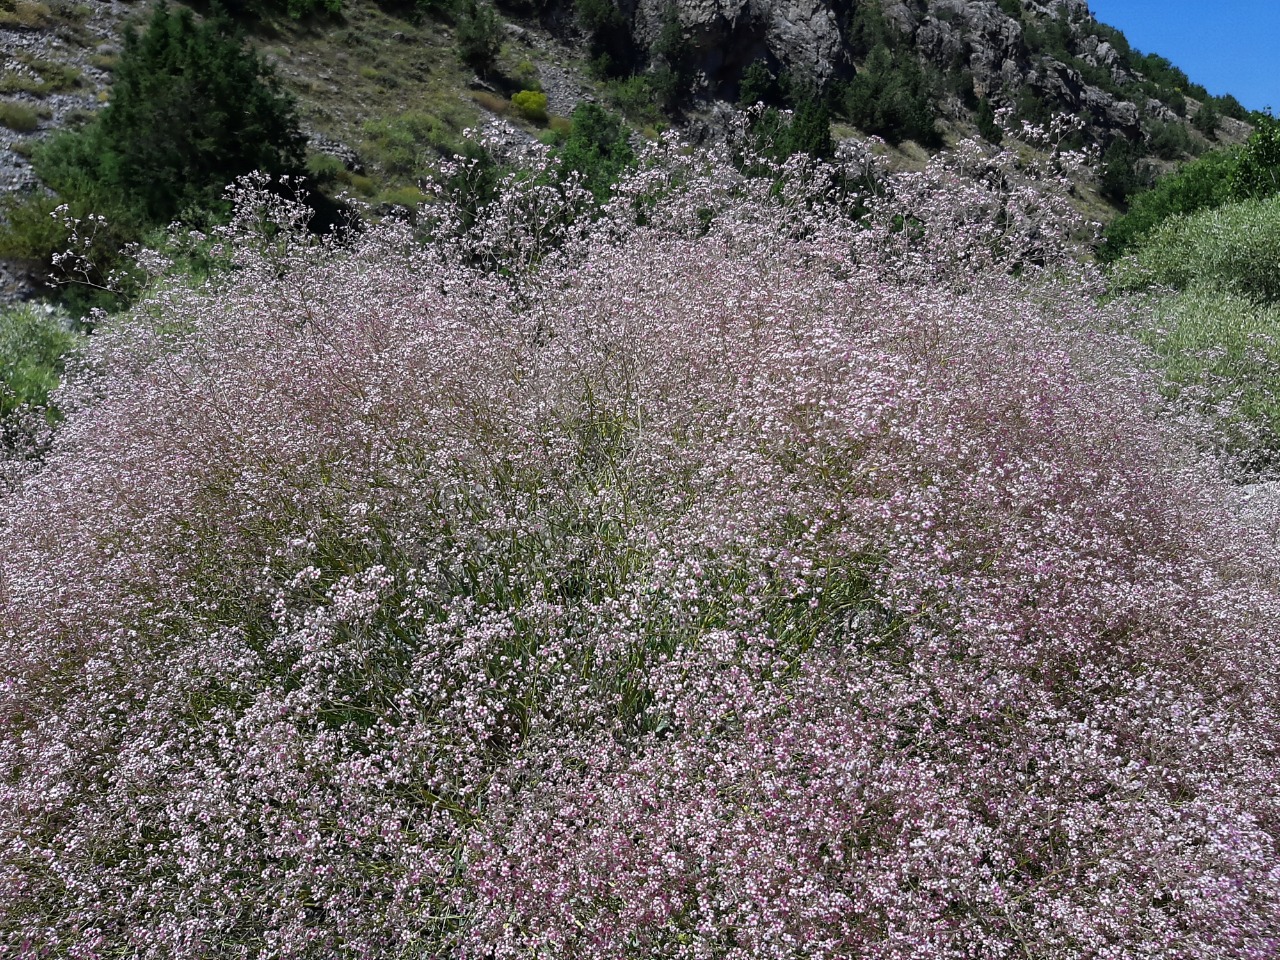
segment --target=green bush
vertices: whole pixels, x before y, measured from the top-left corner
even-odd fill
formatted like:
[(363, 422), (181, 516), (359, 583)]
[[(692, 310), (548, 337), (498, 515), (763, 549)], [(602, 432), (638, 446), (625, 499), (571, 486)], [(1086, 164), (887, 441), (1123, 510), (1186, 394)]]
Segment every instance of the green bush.
[(342, 8), (341, 0), (287, 0), (286, 5), (287, 14), (294, 19), (299, 19), (309, 16), (324, 14), (338, 14)]
[(1185, 125), (1178, 121), (1154, 122), (1148, 133), (1148, 150), (1156, 156), (1168, 160), (1178, 160), (1189, 154), (1197, 152), (1195, 143)]
[(546, 94), (538, 91), (528, 90), (522, 90), (513, 95), (511, 99), (512, 105), (516, 112), (525, 119), (533, 123), (546, 124), (549, 118), (547, 110), (548, 99)]
[(142, 35), (127, 33), (109, 104), (89, 136), (97, 138), (101, 158), (85, 172), (114, 188), (136, 203), (152, 223), (166, 223), (190, 206), (210, 208), (219, 204), (224, 187), (237, 177), (257, 170), (276, 175), (302, 173), (305, 141), (300, 132), (292, 100), (284, 95), (267, 67), (243, 45), (226, 19), (209, 19), (197, 24), (188, 10), (170, 13), (164, 4), (159, 5)]
[(674, 113), (680, 109), (690, 88), (694, 73), (693, 50), (674, 3), (665, 7), (661, 28), (658, 36), (650, 48), (650, 55), (654, 65), (649, 74), (651, 85), (657, 102), (667, 113)]
[[(64, 358), (75, 346), (81, 337), (69, 330), (59, 317), (36, 305), (25, 305), (0, 310), (0, 434), (6, 421), (24, 404), (46, 409), (52, 392), (58, 384), (62, 371)], [(50, 420), (56, 417), (56, 411), (49, 411)]]
[(630, 77), (609, 81), (606, 87), (610, 101), (631, 122), (640, 125), (656, 124), (662, 122), (663, 114), (660, 105), (663, 101), (662, 91), (656, 89), (654, 76), (650, 74), (639, 74)]
[[(1189, 214), (1227, 202), (1233, 197), (1232, 181), (1237, 160), (1234, 152), (1220, 150), (1208, 153), (1157, 181), (1151, 189), (1132, 196), (1128, 212), (1111, 223), (1105, 230), (1103, 242), (1098, 252), (1101, 260), (1108, 262), (1117, 259), (1164, 221), (1175, 216)], [(1106, 178), (1108, 168), (1104, 157), (1104, 194), (1111, 199), (1118, 199)]]
[(1234, 197), (1260, 199), (1280, 193), (1280, 121), (1265, 116), (1258, 119), (1256, 128), (1240, 152), (1237, 164), (1232, 173), (1231, 187)]
[(1234, 293), (1261, 303), (1280, 303), (1280, 196), (1261, 200), (1238, 201), (1188, 216), (1171, 218), (1155, 229), (1132, 254), (1114, 264), (1113, 279), (1117, 289), (1137, 289), (1157, 284), (1184, 290), (1198, 287)]
[(883, 15), (880, 0), (865, 0), (853, 5), (845, 32), (846, 39), (855, 57), (867, 57), (876, 49), (882, 47), (891, 51), (900, 49), (908, 45), (908, 38)]
[(1220, 116), (1211, 100), (1205, 100), (1200, 108), (1192, 119), (1192, 124), (1194, 128), (1205, 136), (1212, 139), (1216, 137), (1217, 128), (1220, 120)]
[(524, 60), (516, 64), (510, 75), (510, 79), (523, 90), (541, 92), (542, 88), (538, 68), (532, 61)]
[(1141, 336), (1153, 350), (1163, 372), (1169, 394), (1198, 408), (1217, 426), (1219, 444), (1247, 468), (1272, 475), (1280, 465), (1280, 307), (1256, 305), (1246, 298), (1209, 288), (1198, 288), (1168, 300), (1158, 311), (1153, 326)]
[(61, 62), (45, 60), (24, 54), (18, 54), (13, 61), (16, 66), (19, 62), (37, 75), (34, 79), (29, 73), (11, 69), (0, 74), (0, 94), (25, 93), (41, 96), (56, 92), (65, 92), (76, 88), (82, 80), (82, 73), (75, 67)]
[(487, 3), (480, 3), (475, 0), (466, 0), (457, 24), (456, 37), (458, 55), (462, 62), (483, 76), (491, 71), (500, 51), (503, 37), (502, 23), (493, 7)]
[(364, 139), (360, 152), (392, 179), (412, 179), (423, 175), (439, 156), (455, 153), (461, 148), (460, 131), (466, 127), (468, 118), (461, 106), (443, 103), (436, 105), (440, 112), (422, 110), (410, 111), (394, 116), (368, 120), (363, 127)]
[(621, 172), (634, 161), (627, 130), (619, 118), (593, 103), (581, 103), (572, 114), (572, 128), (558, 152), (562, 170), (566, 173), (576, 173), (582, 176), (584, 184), (593, 194), (598, 202), (604, 202)]
[(795, 154), (802, 153), (818, 159), (829, 160), (834, 156), (834, 142), (831, 136), (829, 111), (824, 102), (810, 95), (789, 115), (771, 106), (753, 115), (749, 148), (738, 159), (738, 166), (752, 176), (770, 176), (770, 165), (782, 163)]
[(39, 122), (39, 115), (38, 111), (24, 104), (6, 101), (0, 101), (0, 126), (19, 132), (31, 132), (38, 128)]
[(586, 31), (589, 39), (589, 54), (593, 72), (602, 78), (620, 78), (630, 75), (641, 59), (641, 52), (635, 40), (629, 20), (612, 0), (574, 0), (573, 4), (579, 25)]
[[(4, 202), (5, 225), (0, 228), (0, 255), (25, 260), (55, 279), (54, 258), (73, 240), (66, 217), (81, 221), (80, 239), (92, 232), (93, 243), (71, 274), (91, 284), (100, 283), (120, 264), (120, 247), (180, 217), (198, 219), (221, 208), (224, 188), (238, 177), (259, 170), (274, 175), (303, 173), (304, 144), (291, 101), (280, 92), (275, 79), (253, 53), (244, 48), (226, 19), (213, 18), (197, 23), (188, 9), (171, 13), (163, 3), (156, 8), (144, 33), (126, 33), (110, 104), (82, 130), (64, 132), (36, 149), (32, 159), (36, 174), (59, 196), (56, 202), (42, 196), (12, 197)], [(57, 204), (65, 204), (67, 217), (49, 216)]]
[(764, 60), (755, 60), (745, 68), (739, 81), (738, 103), (745, 107), (751, 107), (758, 103), (763, 103), (769, 106), (781, 107), (786, 104), (787, 92), (784, 80), (773, 73)]
[(877, 135), (894, 144), (910, 139), (927, 146), (940, 146), (941, 139), (936, 126), (936, 116), (933, 104), (933, 84), (928, 74), (911, 52), (895, 53), (882, 44), (873, 50), (863, 69), (844, 85), (838, 100), (847, 119), (862, 130)]
[(318, 16), (332, 16), (340, 13), (342, 9), (342, 0), (224, 0), (220, 3), (202, 0), (198, 5), (201, 9), (210, 10), (217, 6), (228, 11), (231, 15), (248, 20), (256, 20), (264, 18), (277, 11), (284, 11), (291, 19), (298, 20)]
[(324, 153), (315, 153), (308, 156), (306, 164), (307, 173), (315, 182), (321, 185), (328, 185), (338, 181), (346, 170), (344, 163), (338, 157)]
[(990, 143), (998, 145), (1003, 141), (1004, 132), (996, 120), (995, 111), (989, 100), (984, 97), (978, 101), (975, 120), (979, 134)]

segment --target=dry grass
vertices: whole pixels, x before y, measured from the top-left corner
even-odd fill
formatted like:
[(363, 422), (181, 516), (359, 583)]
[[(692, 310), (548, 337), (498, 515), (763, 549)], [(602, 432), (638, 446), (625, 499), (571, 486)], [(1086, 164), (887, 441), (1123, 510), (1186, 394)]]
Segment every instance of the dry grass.
[(0, 0), (0, 27), (28, 29), (40, 29), (53, 23), (53, 13), (47, 5), (36, 0)]
[(41, 112), (25, 104), (9, 101), (0, 101), (0, 126), (19, 132), (30, 132), (38, 129)]

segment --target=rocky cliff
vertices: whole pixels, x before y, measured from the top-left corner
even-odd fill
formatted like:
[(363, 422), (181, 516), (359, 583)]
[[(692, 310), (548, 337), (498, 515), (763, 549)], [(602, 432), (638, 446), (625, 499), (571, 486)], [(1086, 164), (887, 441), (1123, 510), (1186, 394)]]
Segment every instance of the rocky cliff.
[(654, 43), (673, 4), (692, 46), (703, 83), (711, 94), (732, 98), (746, 66), (756, 60), (818, 84), (855, 75), (867, 55), (866, 39), (856, 34), (859, 21), (874, 12), (892, 26), (894, 41), (943, 73), (963, 74), (976, 96), (1012, 106), (1036, 97), (1052, 110), (1064, 110), (1085, 117), (1106, 140), (1118, 135), (1140, 140), (1143, 121), (1176, 122), (1183, 116), (1168, 103), (1182, 101), (1185, 91), (1133, 68), (1140, 59), (1117, 32), (1095, 20), (1086, 0), (637, 0), (631, 16), (641, 45)]

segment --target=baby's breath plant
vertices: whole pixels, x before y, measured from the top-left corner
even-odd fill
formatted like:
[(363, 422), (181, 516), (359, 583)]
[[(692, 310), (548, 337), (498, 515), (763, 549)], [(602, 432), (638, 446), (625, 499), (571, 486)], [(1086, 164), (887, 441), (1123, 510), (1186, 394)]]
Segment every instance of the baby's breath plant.
[(70, 415), (43, 465), (0, 504), (0, 942), (14, 956), (379, 958), (1264, 957), (1280, 948), (1276, 714), (1280, 627), (1276, 547), (1266, 531), (1221, 511), (1224, 488), (1200, 462), (1095, 300), (1103, 285), (1069, 255), (1076, 231), (1058, 152), (1038, 167), (976, 145), (917, 174), (889, 175), (861, 150), (827, 164), (799, 154), (749, 177), (731, 148), (691, 151), (667, 139), (644, 153), (602, 203), (546, 154), (490, 192), (441, 192), (424, 225), (388, 221), (338, 242), (305, 233), (305, 207), (242, 187), (236, 219), (207, 238), (222, 269), (200, 282), (165, 283), (94, 335), (89, 362), (64, 390)]

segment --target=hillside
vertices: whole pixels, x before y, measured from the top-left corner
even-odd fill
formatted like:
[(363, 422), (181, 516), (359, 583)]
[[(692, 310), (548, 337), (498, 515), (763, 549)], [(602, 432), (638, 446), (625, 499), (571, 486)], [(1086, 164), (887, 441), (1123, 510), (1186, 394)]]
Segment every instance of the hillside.
[[(511, 110), (509, 97), (523, 89), (542, 89), (551, 116), (567, 117), (584, 97), (622, 111), (641, 130), (678, 125), (701, 138), (721, 127), (719, 104), (757, 96), (784, 106), (820, 90), (837, 122), (837, 134), (876, 133), (920, 160), (913, 140), (932, 150), (991, 126), (996, 109), (1036, 123), (1061, 110), (1084, 119), (1087, 137), (1107, 149), (1114, 182), (1102, 188), (1112, 203), (1121, 203), (1144, 174), (1221, 142), (1236, 142), (1248, 134), (1244, 111), (1229, 98), (1212, 102), (1213, 125), (1195, 124), (1208, 95), (1162, 57), (1137, 54), (1119, 33), (1093, 19), (1084, 0), (916, 0), (912, 2), (744, 2), (733, 4), (643, 2), (616, 7), (600, 1), (501, 4), (480, 77), (460, 59), (459, 37), (475, 19), (464, 4), (371, 4), (357, 0), (334, 10), (316, 4), (300, 21), (269, 3), (234, 8), (254, 44), (296, 98), (314, 152), (339, 157), (342, 168), (319, 164), (336, 186), (374, 200), (413, 203), (415, 186), (435, 157), (456, 149), (461, 131), (499, 113), (526, 137), (540, 130)], [(6, 0), (0, 10), (0, 45), (6, 57), (0, 92), (0, 192), (35, 188), (27, 159), (37, 138), (82, 121), (106, 101), (122, 31), (145, 20), (149, 8), (120, 1)]]

